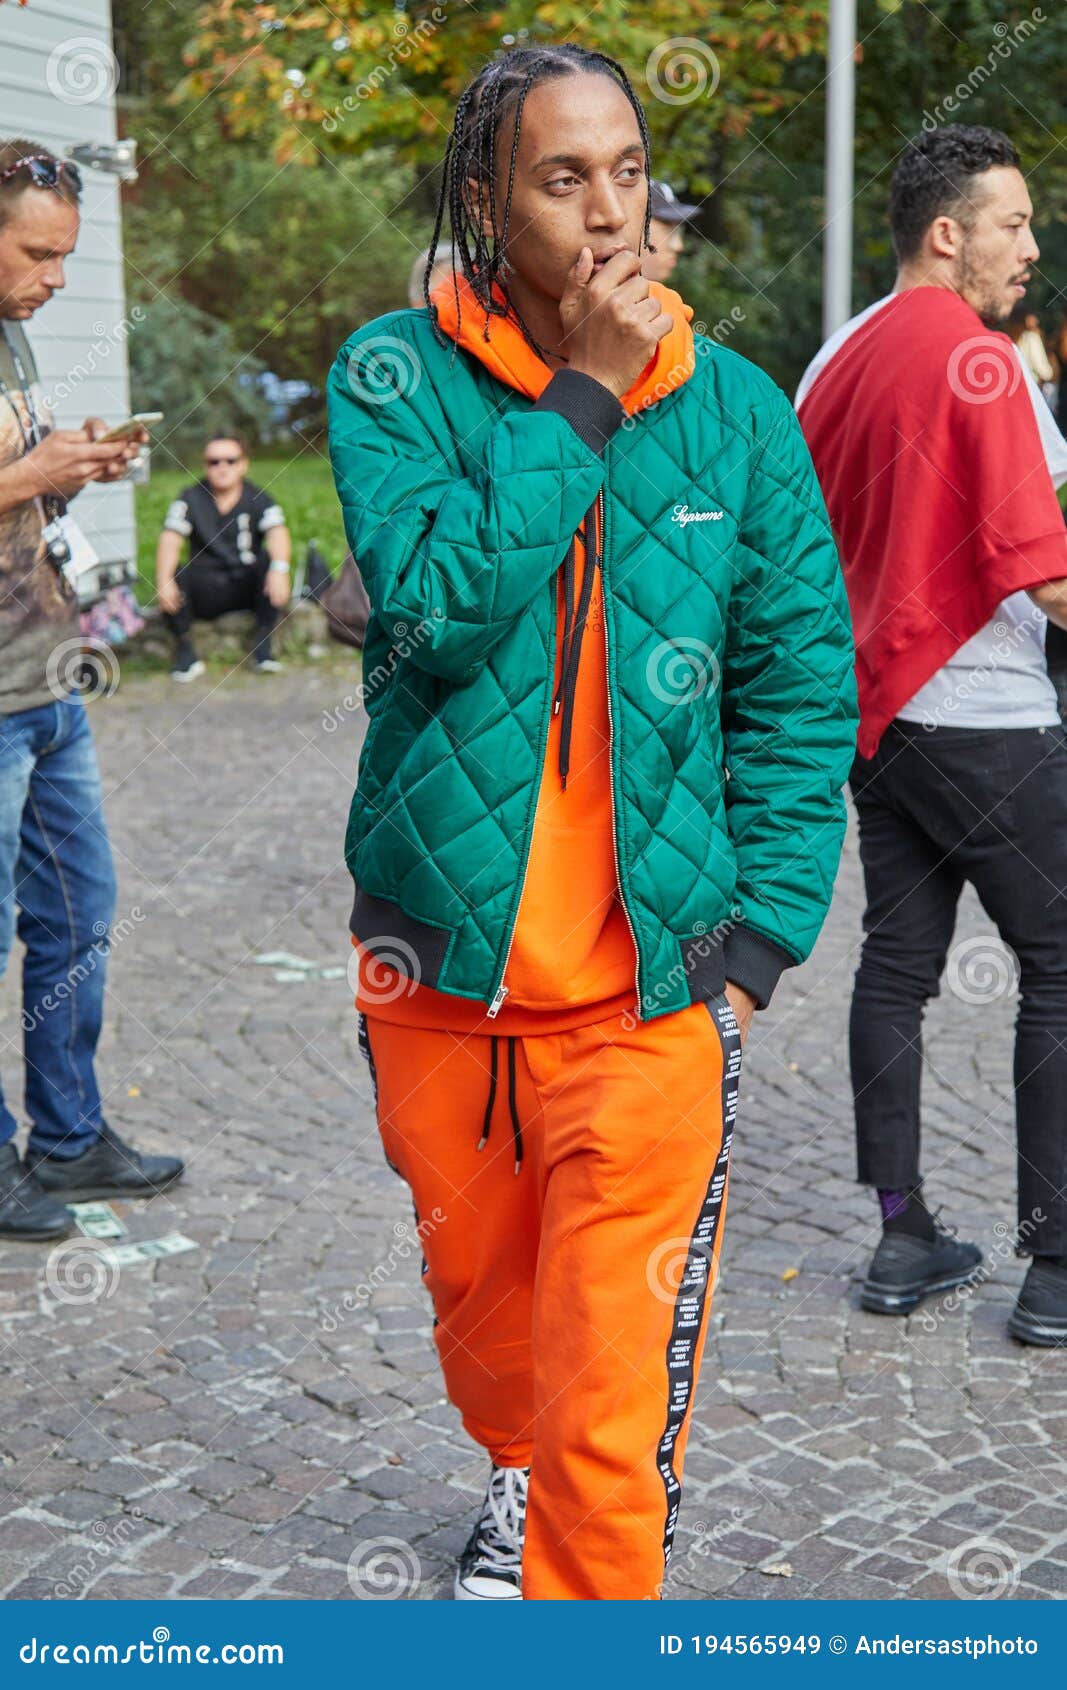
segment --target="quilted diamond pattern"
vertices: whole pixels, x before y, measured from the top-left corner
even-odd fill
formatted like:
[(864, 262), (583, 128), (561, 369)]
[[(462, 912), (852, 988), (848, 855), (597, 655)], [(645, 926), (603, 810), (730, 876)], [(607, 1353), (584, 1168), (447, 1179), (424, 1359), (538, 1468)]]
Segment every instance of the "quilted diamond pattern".
[[(359, 885), (452, 934), (439, 989), (488, 999), (517, 913), (552, 691), (556, 573), (574, 530), (601, 489), (605, 508), (604, 572), (617, 829), (623, 893), (637, 937), (645, 1015), (667, 1013), (689, 1003), (679, 941), (733, 919), (802, 960), (814, 943), (829, 901), (844, 828), (843, 786), (855, 748), (856, 710), (848, 607), (824, 505), (793, 409), (772, 382), (746, 360), (700, 336), (691, 381), (624, 425), (600, 459), (561, 417), (504, 388), (467, 355), (438, 346), (425, 313), (400, 312), (369, 326), (343, 348), (330, 381), (331, 451), (350, 544), (360, 561), (374, 610), (363, 660), (370, 725), (348, 827), (347, 858)], [(397, 374), (408, 389), (370, 399), (350, 377), (352, 353), (384, 335), (410, 349)], [(680, 506), (705, 520), (677, 520)]]

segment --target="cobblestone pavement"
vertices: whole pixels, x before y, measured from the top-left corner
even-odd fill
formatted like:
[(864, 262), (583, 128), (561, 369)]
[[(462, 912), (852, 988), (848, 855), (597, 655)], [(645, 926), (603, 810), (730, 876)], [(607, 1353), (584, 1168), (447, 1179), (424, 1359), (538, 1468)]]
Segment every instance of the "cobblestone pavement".
[[(113, 1274), (61, 1260), (46, 1279), (47, 1246), (0, 1245), (0, 1589), (6, 1597), (350, 1597), (349, 1558), (390, 1537), (413, 1596), (442, 1597), (485, 1481), (484, 1464), (441, 1395), (405, 1190), (381, 1158), (344, 979), (278, 980), (254, 956), (282, 950), (333, 968), (346, 965), (349, 886), (339, 852), (362, 720), (342, 705), (357, 672), (341, 665), (182, 690), (140, 679), (93, 708), (119, 865), (120, 903), (101, 1075), (113, 1124), (144, 1148), (186, 1150), (190, 1174), (171, 1197), (123, 1210), (133, 1240), (181, 1230), (199, 1249)], [(861, 906), (854, 842), (850, 840), (832, 913), (813, 960), (787, 976), (747, 1048), (722, 1272), (689, 1451), (686, 1487), (669, 1597), (919, 1597), (1002, 1592), (1039, 1599), (1067, 1592), (1067, 1354), (1021, 1349), (1003, 1328), (1023, 1268), (998, 1228), (1014, 1220), (1009, 996), (980, 1008), (947, 993), (931, 1009), (925, 1117), (929, 1190), (963, 1232), (991, 1248), (996, 1271), (980, 1290), (898, 1322), (859, 1311), (853, 1279), (876, 1239), (872, 1198), (854, 1185), (844, 1035)], [(4, 1081), (14, 1095), (18, 1065), (18, 1005), (9, 979), (1, 1018)], [(957, 936), (989, 932), (978, 904), (967, 902)]]

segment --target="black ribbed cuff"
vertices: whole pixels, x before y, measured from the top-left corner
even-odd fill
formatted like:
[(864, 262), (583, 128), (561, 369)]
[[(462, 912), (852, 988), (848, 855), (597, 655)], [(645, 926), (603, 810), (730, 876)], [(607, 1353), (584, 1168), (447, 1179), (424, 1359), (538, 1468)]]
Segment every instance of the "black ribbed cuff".
[(555, 373), (534, 405), (534, 410), (551, 411), (564, 416), (587, 446), (599, 455), (624, 421), (626, 413), (617, 397), (597, 380), (581, 372), (562, 369)]
[(784, 969), (796, 965), (796, 959), (780, 945), (742, 926), (733, 926), (725, 936), (723, 950), (726, 980), (740, 987), (754, 997), (759, 1009), (766, 1008)]

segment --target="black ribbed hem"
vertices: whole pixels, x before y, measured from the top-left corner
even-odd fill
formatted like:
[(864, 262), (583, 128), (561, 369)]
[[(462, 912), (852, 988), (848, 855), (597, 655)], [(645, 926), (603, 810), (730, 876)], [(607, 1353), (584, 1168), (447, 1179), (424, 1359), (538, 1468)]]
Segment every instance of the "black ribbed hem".
[(389, 966), (418, 983), (433, 987), (437, 986), (451, 935), (448, 930), (430, 926), (410, 916), (392, 901), (370, 894), (357, 884), (349, 930), (370, 955), (379, 957)]
[(723, 948), (726, 979), (749, 993), (756, 1001), (758, 1008), (763, 1009), (769, 1002), (784, 969), (796, 965), (796, 959), (780, 945), (742, 926), (733, 926), (726, 935)]
[(597, 380), (581, 372), (562, 369), (554, 374), (533, 407), (534, 410), (551, 411), (564, 416), (587, 446), (599, 455), (624, 421), (626, 413), (617, 397)]

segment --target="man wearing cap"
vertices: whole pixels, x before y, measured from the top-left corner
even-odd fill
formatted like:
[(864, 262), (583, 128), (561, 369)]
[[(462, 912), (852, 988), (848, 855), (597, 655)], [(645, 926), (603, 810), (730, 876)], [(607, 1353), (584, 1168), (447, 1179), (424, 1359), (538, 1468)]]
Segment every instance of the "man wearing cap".
[(649, 250), (644, 257), (640, 271), (646, 280), (668, 283), (683, 249), (683, 226), (697, 215), (700, 206), (680, 201), (668, 183), (653, 179), (649, 181), (650, 201)]

